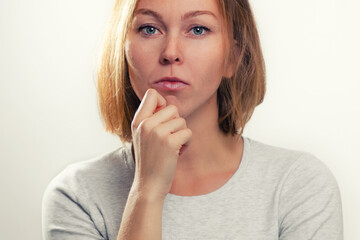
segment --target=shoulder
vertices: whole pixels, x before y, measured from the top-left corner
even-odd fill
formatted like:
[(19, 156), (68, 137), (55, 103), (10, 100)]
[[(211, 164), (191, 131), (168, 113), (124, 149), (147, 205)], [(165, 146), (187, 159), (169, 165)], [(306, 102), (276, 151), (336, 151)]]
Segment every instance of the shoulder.
[(253, 172), (258, 172), (264, 179), (276, 181), (278, 186), (282, 188), (282, 193), (306, 186), (309, 191), (321, 186), (325, 185), (329, 188), (337, 189), (338, 187), (337, 182), (333, 174), (326, 164), (315, 155), (311, 153), (301, 150), (295, 150), (267, 144), (254, 140), (249, 139), (248, 168), (250, 167)]
[(261, 142), (253, 139), (247, 138), (249, 143), (250, 153), (254, 158), (264, 161), (277, 161), (281, 162), (285, 161), (288, 164), (293, 162), (301, 156), (301, 155), (308, 154), (307, 152), (299, 150), (285, 148), (283, 147), (273, 145), (266, 143)]
[(45, 190), (42, 201), (42, 216), (43, 234), (46, 239), (68, 239), (77, 236), (77, 239), (104, 239), (107, 234), (107, 227), (104, 222), (104, 214), (112, 206), (111, 210), (115, 210), (113, 206), (122, 206), (124, 201), (120, 198), (126, 194), (124, 193), (117, 195), (118, 191), (126, 189), (131, 178), (126, 175), (132, 173), (128, 166), (129, 160), (126, 153), (128, 148), (124, 145), (119, 148), (88, 160), (70, 164), (52, 179)]
[(300, 167), (301, 168), (308, 168), (317, 169), (320, 171), (324, 171), (328, 170), (324, 163), (313, 154), (305, 151), (301, 150), (290, 149), (261, 142), (253, 139), (247, 138), (248, 146), (246, 155), (248, 156), (248, 164), (261, 170), (272, 172), (277, 172), (277, 174), (286, 174), (286, 172), (294, 168)]
[(276, 184), (276, 196), (278, 208), (279, 232), (279, 239), (342, 239), (343, 232), (342, 213), (342, 204), (339, 186), (334, 175), (325, 163), (313, 154), (308, 152), (283, 148), (262, 143), (254, 140), (250, 140), (249, 163), (257, 172), (262, 184), (266, 186), (270, 181)]
[(125, 175), (131, 175), (131, 170), (129, 165), (130, 161), (127, 152), (129, 147), (125, 145), (104, 154), (82, 161), (73, 163), (67, 166), (52, 179), (45, 190), (44, 199), (50, 195), (62, 193), (70, 196), (73, 195), (79, 196), (87, 194), (93, 190), (103, 186), (113, 179), (124, 177), (129, 177)]

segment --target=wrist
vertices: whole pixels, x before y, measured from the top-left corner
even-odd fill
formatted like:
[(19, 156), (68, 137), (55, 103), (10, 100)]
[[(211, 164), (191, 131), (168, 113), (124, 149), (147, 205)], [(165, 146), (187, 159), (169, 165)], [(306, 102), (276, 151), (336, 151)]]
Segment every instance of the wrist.
[(166, 196), (160, 195), (162, 194), (157, 194), (154, 190), (146, 188), (134, 183), (130, 190), (129, 194), (129, 198), (131, 196), (137, 198), (138, 200), (153, 204), (158, 204), (162, 205), (164, 202)]

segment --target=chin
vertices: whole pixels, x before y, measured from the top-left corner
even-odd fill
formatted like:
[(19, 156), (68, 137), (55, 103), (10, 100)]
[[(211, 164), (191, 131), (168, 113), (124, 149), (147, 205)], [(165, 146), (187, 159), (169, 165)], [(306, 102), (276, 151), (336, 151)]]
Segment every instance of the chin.
[(167, 103), (167, 105), (173, 105), (177, 106), (180, 111), (181, 103), (176, 96), (172, 95), (162, 95), (165, 99)]
[(177, 97), (173, 95), (161, 95), (166, 99), (167, 105), (175, 105), (177, 107), (178, 111), (180, 117), (185, 118), (189, 115), (189, 114), (186, 109), (186, 105)]

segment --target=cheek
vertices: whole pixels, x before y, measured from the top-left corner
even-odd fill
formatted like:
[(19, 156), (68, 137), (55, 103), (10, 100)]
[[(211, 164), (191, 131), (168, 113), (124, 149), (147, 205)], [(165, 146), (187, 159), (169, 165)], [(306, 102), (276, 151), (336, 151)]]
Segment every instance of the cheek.
[(191, 65), (192, 71), (196, 77), (196, 79), (200, 80), (202, 85), (206, 88), (213, 90), (218, 87), (221, 81), (223, 74), (223, 68), (222, 70), (224, 56), (223, 52), (218, 48), (213, 48), (210, 52), (208, 47), (205, 51), (197, 51), (196, 54), (193, 54), (193, 60)]
[(136, 42), (131, 41), (127, 41), (125, 47), (125, 53), (127, 61), (129, 66), (132, 70), (133, 72), (141, 69), (138, 67), (141, 66), (141, 62), (145, 61), (143, 60), (144, 56), (145, 55), (141, 54), (143, 50)]
[(147, 86), (142, 82), (142, 80), (146, 74), (146, 70), (143, 67), (147, 65), (143, 63), (146, 60), (145, 55), (146, 54), (142, 54), (143, 50), (138, 44), (132, 41), (127, 41), (125, 45), (125, 54), (128, 65), (128, 68), (130, 80), (131, 85), (134, 91), (141, 101), (146, 91), (145, 87)]
[(148, 77), (149, 72), (154, 67), (154, 63), (156, 63), (156, 53), (157, 49), (153, 42), (144, 41), (135, 36), (130, 35), (129, 39), (125, 42), (125, 53), (129, 66), (129, 67), (133, 68), (134, 73), (143, 77)]
[(135, 40), (130, 40), (125, 42), (125, 53), (128, 64), (129, 69), (130, 81), (133, 86), (134, 90), (137, 89), (142, 92), (144, 87), (145, 90), (147, 87), (146, 81), (150, 78), (151, 73), (154, 68), (154, 63), (157, 61), (154, 61), (154, 56), (156, 56), (153, 49), (142, 42), (138, 42)]

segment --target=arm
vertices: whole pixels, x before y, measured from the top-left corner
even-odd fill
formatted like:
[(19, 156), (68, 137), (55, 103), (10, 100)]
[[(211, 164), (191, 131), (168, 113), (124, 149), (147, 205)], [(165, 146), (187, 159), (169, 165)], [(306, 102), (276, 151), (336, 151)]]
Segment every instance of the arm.
[(185, 119), (180, 117), (177, 107), (174, 105), (167, 105), (165, 98), (154, 89), (149, 88), (146, 92), (136, 113), (131, 124), (131, 128), (133, 141), (132, 150), (135, 161), (135, 171), (133, 185), (130, 191), (123, 215), (118, 236), (118, 240), (127, 240), (148, 239), (161, 240), (162, 226), (162, 212), (164, 200), (171, 188), (176, 168), (180, 150), (183, 144), (189, 141), (192, 135), (191, 129), (187, 128)]
[(300, 240), (304, 239), (321, 240), (343, 240), (343, 225), (341, 199), (339, 188), (335, 178), (327, 166), (311, 154), (304, 154), (288, 171), (283, 184), (280, 196), (279, 207), (279, 240)]
[[(42, 232), (44, 240), (102, 240), (109, 239), (108, 232), (102, 217), (102, 213), (98, 211), (96, 203), (89, 197), (89, 188), (80, 181), (86, 179), (81, 174), (87, 171), (76, 167), (69, 166), (64, 170), (51, 181), (45, 190), (42, 201)], [(134, 184), (129, 193), (124, 212), (118, 214), (123, 214), (119, 233), (117, 239), (121, 240), (152, 239), (161, 239), (161, 229), (162, 209), (164, 201), (163, 197), (155, 197), (154, 191), (145, 191), (136, 184)], [(153, 194), (147, 194), (148, 192)]]
[(161, 240), (162, 228), (162, 213), (163, 205), (164, 201), (159, 198), (153, 198), (137, 189), (132, 188), (129, 195), (125, 208), (117, 240), (136, 240), (140, 239), (157, 240)]
[(57, 180), (51, 182), (45, 191), (42, 202), (42, 232), (44, 240), (64, 240), (62, 239), (71, 240), (104, 240), (105, 238), (101, 232), (96, 226), (87, 209), (84, 200), (70, 190), (68, 186), (61, 181), (55, 181)]

